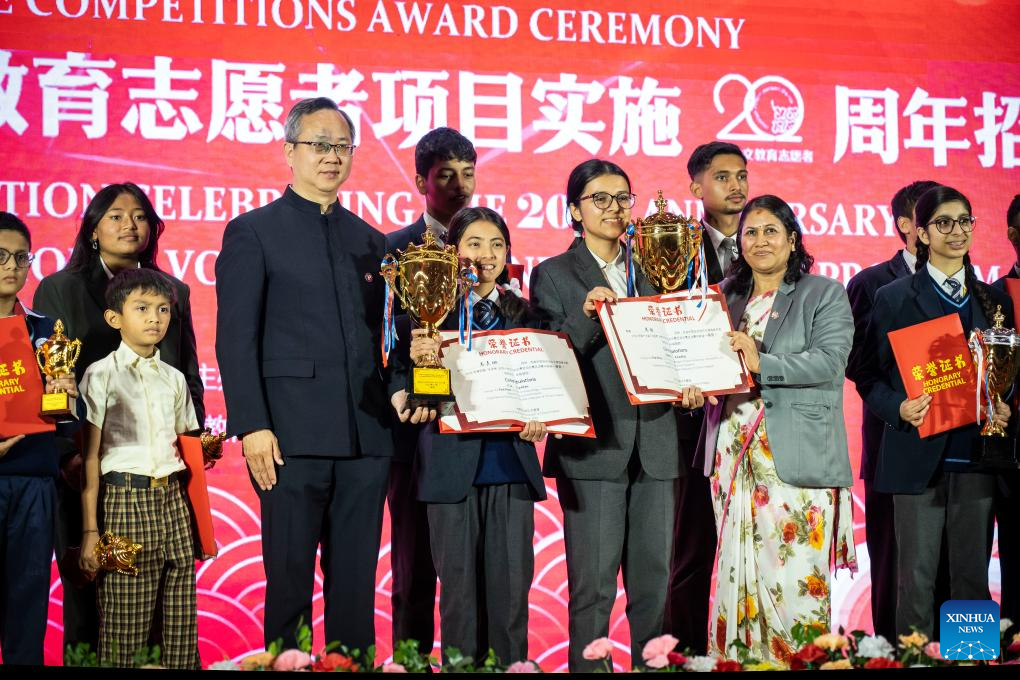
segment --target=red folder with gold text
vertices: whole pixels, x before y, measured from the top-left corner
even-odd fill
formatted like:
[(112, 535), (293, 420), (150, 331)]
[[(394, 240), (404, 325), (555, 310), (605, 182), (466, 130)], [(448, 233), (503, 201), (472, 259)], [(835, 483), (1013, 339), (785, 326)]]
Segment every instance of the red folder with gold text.
[(191, 505), (195, 544), (203, 558), (214, 557), (219, 553), (215, 540), (212, 521), (211, 509), (205, 472), (205, 462), (200, 438), (196, 436), (180, 435), (177, 442), (182, 457), (187, 467), (184, 484)]
[(18, 315), (0, 319), (0, 438), (7, 438), (16, 435), (55, 431), (54, 422), (41, 416), (41, 401), (44, 390), (43, 383), (24, 317)]
[(959, 316), (953, 314), (887, 333), (908, 398), (913, 399), (925, 393), (932, 395), (930, 408), (918, 430), (921, 437), (927, 437), (976, 422), (976, 375), (972, 359)]

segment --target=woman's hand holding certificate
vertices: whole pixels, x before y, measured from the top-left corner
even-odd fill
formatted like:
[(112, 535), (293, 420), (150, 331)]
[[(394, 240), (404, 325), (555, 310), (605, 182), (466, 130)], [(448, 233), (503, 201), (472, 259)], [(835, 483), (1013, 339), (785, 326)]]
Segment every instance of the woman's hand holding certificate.
[(474, 347), (470, 352), (458, 343), (456, 333), (444, 333), (440, 354), (443, 365), (451, 370), (452, 390), (457, 402), (440, 417), (440, 432), (493, 431), (523, 431), (529, 440), (540, 439), (546, 432), (594, 437), (586, 392), (573, 349), (564, 334), (518, 328), (517, 330), (477, 332), (473, 338)]

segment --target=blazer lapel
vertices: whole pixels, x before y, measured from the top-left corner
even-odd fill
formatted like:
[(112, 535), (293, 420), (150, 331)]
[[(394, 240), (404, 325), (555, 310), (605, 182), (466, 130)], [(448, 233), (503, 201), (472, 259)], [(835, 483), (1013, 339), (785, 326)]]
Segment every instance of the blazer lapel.
[(945, 315), (944, 311), (935, 291), (930, 282), (930, 278), (925, 270), (923, 269), (914, 275), (912, 282), (912, 287), (914, 291), (916, 303), (922, 311), (926, 319), (933, 319), (941, 317)]
[(609, 283), (606, 279), (597, 263), (585, 244), (581, 243), (572, 251), (574, 254), (574, 269), (583, 283), (589, 291), (596, 287), (610, 287)]
[(105, 293), (109, 280), (101, 264), (97, 258), (96, 263), (88, 273), (86, 277), (86, 288), (98, 307), (101, 311), (106, 309)]
[(897, 252), (889, 262), (888, 260), (889, 267), (895, 278), (900, 278), (914, 274), (909, 269), (906, 262), (903, 257), (902, 251), (897, 251)]
[(776, 298), (772, 306), (771, 317), (766, 327), (766, 330), (762, 342), (762, 352), (768, 352), (780, 328), (785, 320), (792, 305), (792, 295), (796, 287), (796, 283), (787, 283), (784, 281), (780, 286), (776, 294)]

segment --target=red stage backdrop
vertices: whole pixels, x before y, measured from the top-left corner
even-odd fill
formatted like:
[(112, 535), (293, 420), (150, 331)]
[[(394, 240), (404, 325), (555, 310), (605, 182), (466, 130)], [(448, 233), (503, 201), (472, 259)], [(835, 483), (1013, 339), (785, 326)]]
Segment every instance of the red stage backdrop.
[[(888, 203), (895, 190), (910, 181), (929, 178), (957, 187), (970, 197), (979, 218), (974, 256), (982, 279), (995, 280), (1015, 261), (1005, 235), (1005, 207), (1020, 187), (1020, 48), (1017, 41), (1018, 4), (1005, 0), (819, 2), (656, 1), (637, 3), (506, 0), (501, 4), (364, 0), (0, 0), (0, 208), (20, 214), (34, 231), (37, 256), (25, 296), (29, 301), (38, 279), (64, 266), (82, 209), (102, 184), (130, 180), (144, 186), (167, 224), (158, 264), (190, 284), (210, 425), (222, 430), (225, 415), (214, 351), (214, 263), (228, 219), (278, 197), (289, 177), (283, 158), (283, 121), (294, 100), (323, 94), (336, 100), (357, 122), (359, 146), (351, 179), (341, 188), (343, 204), (385, 232), (411, 222), (424, 206), (413, 185), (413, 146), (428, 129), (449, 124), (473, 139), (479, 151), (477, 202), (504, 213), (513, 231), (514, 251), (526, 271), (569, 244), (562, 191), (570, 168), (590, 156), (610, 157), (630, 172), (638, 198), (637, 215), (649, 211), (658, 188), (684, 213), (701, 213), (689, 194), (685, 163), (694, 146), (713, 139), (734, 140), (748, 155), (752, 195), (774, 192), (792, 203), (801, 217), (818, 272), (842, 281), (900, 248)], [(235, 443), (209, 477), (221, 556), (199, 566), (199, 630), (204, 664), (261, 649), (264, 584), (257, 505)], [(531, 596), (531, 653), (547, 671), (565, 667), (567, 589), (559, 508), (554, 494), (537, 508), (535, 581)], [(869, 629), (868, 578), (861, 497), (855, 506), (862, 571), (853, 581), (842, 573), (833, 587), (836, 622)], [(388, 532), (378, 569), (377, 628), (380, 658), (390, 653)], [(62, 590), (54, 571), (47, 662), (60, 660)], [(622, 590), (610, 632), (625, 663), (627, 637)], [(846, 413), (855, 459), (859, 453), (859, 402), (849, 386)], [(316, 647), (321, 643), (321, 594), (316, 595)]]

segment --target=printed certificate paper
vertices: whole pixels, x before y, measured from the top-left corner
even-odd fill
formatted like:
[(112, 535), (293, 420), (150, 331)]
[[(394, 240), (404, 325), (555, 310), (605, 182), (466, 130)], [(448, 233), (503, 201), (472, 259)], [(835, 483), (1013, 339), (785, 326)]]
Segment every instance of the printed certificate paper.
[(598, 314), (625, 387), (632, 404), (678, 401), (684, 387), (699, 386), (706, 395), (719, 395), (749, 391), (752, 384), (738, 354), (730, 349), (730, 340), (726, 333), (733, 330), (724, 296), (717, 291), (703, 297), (682, 292), (648, 297), (622, 298), (613, 303), (597, 302)]
[(543, 421), (550, 433), (595, 438), (584, 382), (572, 347), (566, 334), (527, 329), (480, 331), (474, 334), (472, 352), (459, 344), (456, 333), (444, 332), (440, 350), (441, 363), (451, 371), (452, 390), (456, 400), (440, 417), (440, 433), (521, 431), (527, 421)]

